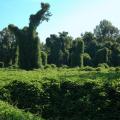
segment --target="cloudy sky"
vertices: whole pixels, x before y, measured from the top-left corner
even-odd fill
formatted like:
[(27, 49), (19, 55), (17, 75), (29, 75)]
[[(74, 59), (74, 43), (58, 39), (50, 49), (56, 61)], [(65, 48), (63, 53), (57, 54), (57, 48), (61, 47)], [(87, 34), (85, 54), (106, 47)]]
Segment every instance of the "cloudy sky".
[(42, 42), (45, 42), (46, 37), (49, 37), (50, 34), (56, 34), (59, 32), (65, 31), (69, 32), (69, 34), (75, 38), (76, 37), (80, 36), (80, 34), (85, 32), (86, 31), (90, 31), (92, 32), (96, 25), (98, 25), (101, 20), (106, 19), (112, 22), (112, 24), (119, 28), (120, 28), (120, 13), (119, 15), (120, 7), (120, 0), (41, 0), (0, 0), (0, 30), (4, 29), (3, 28), (8, 26), (8, 24), (14, 24), (21, 28), (28, 25), (29, 21), (29, 15), (37, 12), (40, 8), (40, 3), (42, 2), (46, 2), (50, 3), (51, 7), (50, 10), (53, 15), (51, 17), (49, 22), (45, 22), (40, 25), (37, 30), (39, 33), (40, 38)]

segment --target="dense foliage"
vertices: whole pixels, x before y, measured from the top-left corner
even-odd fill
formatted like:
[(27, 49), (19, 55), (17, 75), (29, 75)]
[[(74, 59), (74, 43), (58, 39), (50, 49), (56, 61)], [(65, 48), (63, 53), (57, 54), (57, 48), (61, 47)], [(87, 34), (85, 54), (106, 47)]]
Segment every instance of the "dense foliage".
[[(84, 42), (82, 46), (79, 45), (79, 42), (76, 42), (78, 38), (75, 39), (75, 41), (72, 37), (68, 36), (68, 32), (65, 37), (65, 34), (64, 36), (64, 40), (63, 37), (61, 39), (61, 34), (59, 36), (55, 35), (52, 35), (46, 39), (46, 42), (45, 47), (47, 48), (48, 52), (48, 63), (51, 64), (55, 64), (59, 66), (63, 65), (74, 66), (97, 66), (101, 63), (105, 63), (109, 65), (110, 66), (120, 66), (120, 36), (118, 28), (112, 25), (112, 23), (106, 20), (102, 20), (99, 25), (98, 24), (94, 30), (94, 33), (88, 32), (83, 33), (79, 39), (80, 39)], [(65, 56), (66, 55), (68, 61), (66, 64), (63, 60), (61, 61), (61, 56)], [(82, 53), (82, 57), (80, 57), (81, 50), (83, 51)], [(75, 63), (75, 64), (72, 63), (72, 59)], [(60, 61), (62, 62), (59, 65), (58, 63)], [(64, 34), (67, 32), (65, 32), (61, 33)], [(77, 47), (80, 46), (80, 49)], [(67, 40), (67, 44), (66, 46), (66, 42)], [(67, 54), (64, 53), (68, 52), (67, 53)], [(66, 60), (65, 57), (64, 60)], [(63, 48), (64, 48), (64, 52), (63, 49)], [(65, 47), (61, 47), (63, 46)], [(76, 50), (78, 49), (78, 51)], [(82, 50), (83, 49), (85, 50)], [(67, 57), (68, 56), (70, 57)], [(74, 65), (71, 65), (72, 64)]]
[(39, 68), (48, 64), (54, 64), (59, 67), (64, 66), (74, 67), (78, 66), (80, 67), (87, 66), (91, 66), (95, 67), (99, 65), (100, 64), (106, 64), (109, 66), (120, 66), (120, 36), (119, 29), (113, 25), (110, 21), (106, 20), (104, 20), (100, 21), (100, 24), (95, 27), (94, 32), (95, 33), (87, 32), (86, 32), (80, 36), (74, 39), (66, 32), (65, 31), (61, 32), (60, 31), (58, 35), (52, 34), (51, 33), (50, 37), (46, 38), (46, 42), (45, 44), (41, 43), (37, 33), (36, 30), (40, 23), (41, 24), (44, 20), (48, 21), (51, 14), (49, 11), (50, 5), (47, 3), (41, 3), (41, 9), (35, 14), (30, 16), (29, 21), (29, 25), (27, 28), (26, 26), (22, 29), (20, 29), (12, 24), (8, 25), (8, 28), (3, 29), (0, 33), (0, 67), (7, 67), (12, 66), (17, 67), (28, 70), (32, 69)]
[[(99, 26), (98, 24), (94, 30), (94, 33), (86, 32), (80, 36), (74, 39), (65, 31), (61, 32), (57, 35), (53, 34), (48, 37), (45, 44), (40, 42), (36, 29), (44, 20), (48, 21), (51, 14), (49, 11), (50, 5), (46, 3), (41, 3), (41, 9), (35, 14), (30, 16), (29, 21), (29, 26), (21, 29), (11, 24), (6, 28), (0, 31), (0, 74), (0, 120), (67, 120), (120, 120), (120, 52), (120, 36), (119, 29), (111, 24), (113, 23), (106, 20), (101, 20)], [(25, 69), (25, 70), (18, 69), (20, 68)]]
[[(48, 68), (45, 70), (39, 70), (29, 71), (4, 69), (0, 71), (1, 76), (0, 77), (1, 84), (0, 87), (0, 99), (16, 107), (15, 110), (12, 106), (8, 105), (8, 107), (4, 109), (3, 108), (7, 104), (3, 102), (0, 102), (2, 111), (7, 112), (0, 112), (4, 118), (5, 117), (4, 113), (9, 117), (13, 116), (13, 120), (19, 119), (21, 115), (24, 120), (29, 120), (25, 112), (22, 113), (18, 108), (36, 115), (42, 117), (47, 120), (85, 120), (113, 120), (120, 120), (119, 112), (120, 114), (120, 86), (119, 82), (120, 78), (120, 68), (106, 68), (102, 66), (98, 68), (85, 67), (87, 68), (76, 68), (72, 69), (60, 68)], [(7, 111), (5, 110), (11, 108), (11, 110)], [(101, 69), (104, 72), (100, 72)], [(31, 119), (32, 120), (32, 116)]]
[[(86, 32), (79, 37), (74, 40), (71, 36), (69, 36), (68, 32), (62, 32), (57, 35), (53, 34), (48, 37), (45, 44), (41, 43), (39, 43), (39, 38), (37, 34), (37, 33), (32, 25), (31, 21), (30, 19), (30, 23), (29, 27), (25, 27), (21, 30), (16, 27), (13, 25), (9, 25), (9, 29), (7, 28), (3, 29), (0, 33), (0, 67), (17, 66), (24, 69), (29, 69), (38, 68), (43, 65), (50, 64), (54, 64), (60, 67), (61, 66), (66, 65), (70, 67), (81, 66), (79, 67), (86, 66), (98, 66), (98, 64), (106, 63), (107, 65), (112, 66), (120, 66), (120, 36), (118, 28), (114, 27), (109, 21), (105, 20), (101, 21), (99, 25), (95, 27), (94, 33), (88, 32)], [(39, 19), (35, 28), (37, 28), (38, 22), (42, 22), (43, 18), (42, 20)], [(45, 15), (45, 19), (48, 19), (47, 15), (51, 15), (47, 13)], [(35, 16), (39, 14), (42, 10), (43, 8), (37, 13), (36, 12)], [(10, 32), (10, 30), (14, 31), (14, 34)], [(49, 8), (45, 11), (49, 10)], [(35, 22), (33, 25), (35, 26)]]
[(50, 15), (49, 10), (49, 6), (50, 8), (49, 4), (41, 3), (41, 10), (38, 11), (35, 15), (31, 15), (29, 19), (30, 20), (29, 27), (24, 27), (23, 29), (19, 29), (19, 28), (13, 25), (9, 25), (8, 27), (11, 32), (15, 35), (16, 39), (17, 43), (16, 41), (17, 47), (16, 51), (18, 54), (19, 55), (15, 57), (18, 57), (18, 64), (20, 68), (29, 70), (30, 69), (39, 68), (41, 66), (42, 62), (40, 52), (40, 46), (39, 42), (40, 42), (38, 35), (38, 32), (37, 34), (36, 30), (39, 24), (43, 22), (45, 20), (49, 21), (48, 20)]
[(41, 118), (36, 116), (31, 114), (32, 113), (26, 112), (25, 112), (17, 108), (12, 106), (5, 102), (1, 101), (0, 102), (0, 120), (44, 120)]
[(9, 30), (6, 28), (1, 31), (0, 32), (0, 59), (1, 63), (0, 61), (0, 67), (7, 67), (11, 65), (16, 64), (15, 62), (16, 60), (16, 48), (17, 48), (16, 44), (16, 40), (14, 34), (11, 34)]

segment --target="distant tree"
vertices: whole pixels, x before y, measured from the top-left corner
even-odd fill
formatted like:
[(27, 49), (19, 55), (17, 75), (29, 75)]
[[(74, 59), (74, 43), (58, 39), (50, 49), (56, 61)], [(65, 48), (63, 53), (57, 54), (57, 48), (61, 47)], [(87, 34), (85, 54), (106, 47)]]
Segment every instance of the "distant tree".
[(39, 24), (41, 24), (44, 20), (48, 21), (50, 16), (51, 16), (50, 12), (49, 11), (50, 5), (46, 3), (41, 3), (41, 10), (40, 10), (35, 14), (30, 16), (30, 18), (29, 27), (24, 27), (23, 29), (19, 29), (19, 28), (13, 25), (10, 25), (8, 26), (10, 30), (14, 33), (18, 42), (19, 58), (19, 64), (20, 68), (29, 70), (30, 69), (39, 68), (41, 65), (40, 44), (39, 45), (40, 39), (39, 41), (38, 32), (37, 34), (36, 30)]
[(119, 33), (118, 27), (117, 29), (116, 27), (112, 25), (112, 23), (106, 20), (104, 20), (100, 21), (100, 24), (96, 26), (95, 30), (94, 28), (94, 33), (96, 37), (97, 37), (99, 41), (106, 39), (104, 38), (109, 38), (116, 39)]

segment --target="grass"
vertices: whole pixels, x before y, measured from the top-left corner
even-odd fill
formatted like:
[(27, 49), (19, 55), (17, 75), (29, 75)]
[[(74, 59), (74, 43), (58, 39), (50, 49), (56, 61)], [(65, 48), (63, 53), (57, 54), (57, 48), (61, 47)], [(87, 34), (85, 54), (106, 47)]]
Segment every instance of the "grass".
[(65, 69), (59, 68), (53, 68), (55, 69), (50, 69), (40, 70), (40, 69), (32, 71), (19, 70), (9, 69), (0, 69), (0, 87), (1, 87), (10, 82), (14, 80), (19, 80), (35, 82), (36, 81), (42, 82), (46, 82), (48, 80), (59, 80), (57, 81), (63, 80), (67, 80), (81, 82), (91, 81), (100, 82), (106, 82), (119, 81), (120, 79), (120, 72), (106, 70), (100, 71), (82, 71), (78, 68)]

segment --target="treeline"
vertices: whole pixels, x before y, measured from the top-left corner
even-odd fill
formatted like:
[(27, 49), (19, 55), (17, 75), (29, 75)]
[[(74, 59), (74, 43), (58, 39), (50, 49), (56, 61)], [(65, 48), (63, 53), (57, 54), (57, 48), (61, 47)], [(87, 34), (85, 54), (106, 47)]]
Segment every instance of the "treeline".
[(75, 39), (68, 34), (68, 32), (60, 32), (59, 35), (53, 34), (50, 35), (50, 37), (46, 38), (46, 42), (45, 44), (41, 43), (39, 43), (39, 39), (38, 34), (36, 31), (37, 27), (42, 21), (47, 20), (48, 20), (51, 15), (49, 11), (49, 4), (41, 3), (41, 10), (36, 13), (35, 15), (31, 15), (30, 18), (30, 22), (28, 27), (24, 27), (23, 29), (19, 29), (19, 28), (13, 25), (9, 25), (8, 28), (3, 29), (0, 33), (0, 66), (3, 67), (13, 66), (14, 65), (24, 69), (29, 69), (38, 68), (44, 65), (50, 64), (54, 64), (59, 67), (62, 66), (66, 65), (70, 67), (83, 66), (91, 66), (95, 67), (103, 63), (109, 66), (120, 66), (120, 33), (118, 28), (114, 26), (113, 26), (111, 22), (106, 20), (102, 20), (95, 28), (93, 33), (89, 32), (86, 32), (77, 38)]
[(100, 64), (104, 63), (110, 66), (120, 66), (120, 36), (118, 28), (112, 25), (112, 23), (106, 20), (102, 20), (99, 25), (98, 24), (94, 30), (94, 33), (88, 32), (86, 32), (79, 37), (74, 40), (71, 36), (68, 35), (68, 32), (63, 32), (58, 34), (60, 35), (49, 35), (51, 36), (46, 39), (45, 49), (46, 47), (45, 51), (47, 51), (48, 57), (48, 63), (51, 64), (56, 64), (57, 66), (66, 65), (73, 67), (78, 66), (92, 66), (96, 67), (99, 63)]
[[(80, 66), (94, 66), (94, 67), (101, 63), (105, 63), (110, 66), (120, 66), (120, 36), (118, 28), (114, 27), (109, 21), (105, 20), (104, 20), (100, 22), (100, 24), (94, 29), (94, 33), (88, 32), (86, 32), (79, 37), (74, 40), (71, 36), (69, 36), (68, 32), (62, 32), (57, 35), (53, 34), (48, 37), (45, 44), (41, 43), (37, 43), (39, 44), (40, 59), (39, 59), (41, 64), (43, 65), (50, 64), (54, 64), (58, 66), (66, 65), (71, 67)], [(0, 33), (0, 59), (1, 63), (4, 63), (4, 66), (6, 67), (17, 64), (16, 63), (17, 52), (17, 41), (14, 34), (10, 32), (8, 28), (4, 28)], [(29, 45), (30, 41), (27, 42), (29, 43), (24, 46), (26, 47)], [(24, 48), (24, 50), (22, 54), (26, 54), (24, 53), (26, 48)], [(29, 50), (30, 54), (32, 53)]]

